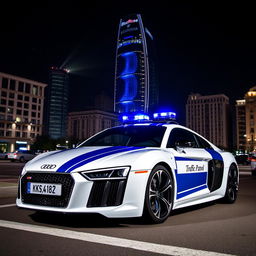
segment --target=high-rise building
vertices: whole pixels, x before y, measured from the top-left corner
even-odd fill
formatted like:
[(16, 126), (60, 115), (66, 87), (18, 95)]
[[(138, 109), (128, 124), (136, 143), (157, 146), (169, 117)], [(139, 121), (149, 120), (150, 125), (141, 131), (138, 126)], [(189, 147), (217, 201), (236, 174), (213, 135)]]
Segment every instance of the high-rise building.
[(115, 81), (115, 97), (114, 108), (116, 113), (145, 112), (145, 113), (155, 108), (158, 102), (158, 86), (155, 78), (154, 65), (154, 58), (151, 47), (149, 47), (153, 40), (151, 33), (143, 25), (142, 19), (140, 14), (132, 14), (120, 20), (118, 31), (116, 54)]
[(191, 94), (188, 98), (186, 106), (186, 125), (200, 134), (216, 145), (227, 149), (230, 145), (230, 135), (228, 131), (230, 121), (229, 120), (229, 98), (223, 94), (204, 96), (199, 95), (201, 94)]
[(68, 70), (54, 67), (51, 67), (49, 77), (49, 85), (46, 91), (45, 114), (45, 128), (44, 133), (54, 139), (63, 138), (67, 135), (67, 125), (68, 107), (69, 83)]
[(246, 149), (246, 124), (245, 119), (246, 121), (245, 108), (245, 99), (241, 100), (236, 100), (236, 135), (237, 149), (243, 151), (247, 150)]
[(237, 142), (237, 150), (240, 151), (245, 152), (249, 152), (256, 151), (256, 86), (251, 88), (250, 87), (249, 91), (245, 94), (244, 99), (238, 100), (236, 102), (236, 126), (237, 134), (236, 132)]
[(30, 149), (30, 146), (38, 135), (42, 135), (44, 99), (44, 91), (47, 84), (16, 76), (4, 73), (0, 73), (0, 151), (7, 152), (11, 152), (18, 149)]
[(245, 114), (246, 132), (245, 136), (246, 138), (246, 150), (250, 152), (256, 150), (256, 86), (251, 88), (250, 89), (245, 95)]

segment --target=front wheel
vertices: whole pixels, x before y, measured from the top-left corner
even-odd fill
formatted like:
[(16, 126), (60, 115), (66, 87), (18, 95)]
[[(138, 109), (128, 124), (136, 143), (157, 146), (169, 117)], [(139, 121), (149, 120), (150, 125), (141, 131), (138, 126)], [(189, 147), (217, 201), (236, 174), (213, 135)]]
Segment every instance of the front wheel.
[(235, 202), (237, 198), (238, 186), (238, 171), (236, 166), (235, 165), (231, 165), (229, 169), (228, 177), (227, 182), (227, 186), (225, 195), (223, 199), (225, 203), (229, 203), (230, 204)]
[(143, 217), (148, 221), (152, 223), (161, 223), (165, 221), (169, 216), (172, 209), (173, 204), (174, 184), (172, 176), (168, 170), (163, 166), (157, 165), (152, 171), (149, 177), (146, 189), (145, 197), (144, 210)]

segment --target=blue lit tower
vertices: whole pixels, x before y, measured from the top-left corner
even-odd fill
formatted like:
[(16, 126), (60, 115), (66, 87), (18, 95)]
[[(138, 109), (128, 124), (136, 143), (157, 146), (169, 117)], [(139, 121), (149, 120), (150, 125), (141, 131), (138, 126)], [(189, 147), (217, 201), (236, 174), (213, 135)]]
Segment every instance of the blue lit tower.
[(49, 77), (49, 84), (46, 91), (45, 112), (45, 123), (44, 121), (45, 129), (44, 128), (45, 134), (50, 136), (50, 138), (57, 139), (66, 137), (67, 124), (68, 106), (68, 99), (69, 83), (68, 70), (55, 67), (51, 67)]
[(115, 112), (120, 113), (142, 112), (147, 113), (158, 104), (158, 89), (154, 79), (153, 78), (154, 73), (152, 60), (148, 53), (148, 45), (153, 38), (149, 31), (143, 26), (141, 15), (137, 14), (132, 14), (120, 20), (118, 32), (116, 55), (115, 80)]

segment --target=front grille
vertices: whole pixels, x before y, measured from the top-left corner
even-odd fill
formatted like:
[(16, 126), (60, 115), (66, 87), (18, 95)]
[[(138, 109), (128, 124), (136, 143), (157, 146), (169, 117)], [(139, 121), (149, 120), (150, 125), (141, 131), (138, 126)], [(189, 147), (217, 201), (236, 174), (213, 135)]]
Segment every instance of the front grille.
[[(70, 174), (48, 173), (32, 173), (30, 172), (23, 176), (21, 180), (21, 198), (23, 203), (37, 205), (55, 207), (63, 207), (61, 208), (67, 207), (72, 191), (74, 185), (74, 181)], [(49, 183), (56, 184), (62, 184), (62, 189), (61, 196), (45, 195), (31, 194), (27, 193), (27, 183), (29, 182)]]
[(92, 187), (92, 188), (87, 205), (87, 207), (97, 207), (116, 206), (121, 205), (123, 200), (126, 184), (126, 180), (109, 180), (105, 181), (95, 181)]

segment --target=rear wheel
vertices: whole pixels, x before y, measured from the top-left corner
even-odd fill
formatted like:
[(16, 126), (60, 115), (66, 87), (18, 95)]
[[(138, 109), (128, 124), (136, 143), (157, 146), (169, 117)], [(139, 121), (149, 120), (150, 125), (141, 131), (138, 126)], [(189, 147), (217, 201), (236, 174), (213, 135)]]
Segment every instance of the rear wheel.
[(152, 171), (149, 177), (146, 190), (143, 217), (148, 221), (152, 223), (161, 223), (165, 221), (169, 216), (172, 209), (173, 203), (174, 184), (173, 179), (170, 173), (164, 166), (158, 165)]
[(25, 160), (23, 156), (21, 156), (19, 160), (22, 164)]
[(223, 197), (224, 202), (229, 203), (231, 203), (230, 204), (235, 202), (237, 198), (238, 186), (238, 171), (236, 166), (235, 165), (231, 165), (229, 169), (226, 192), (224, 198)]

